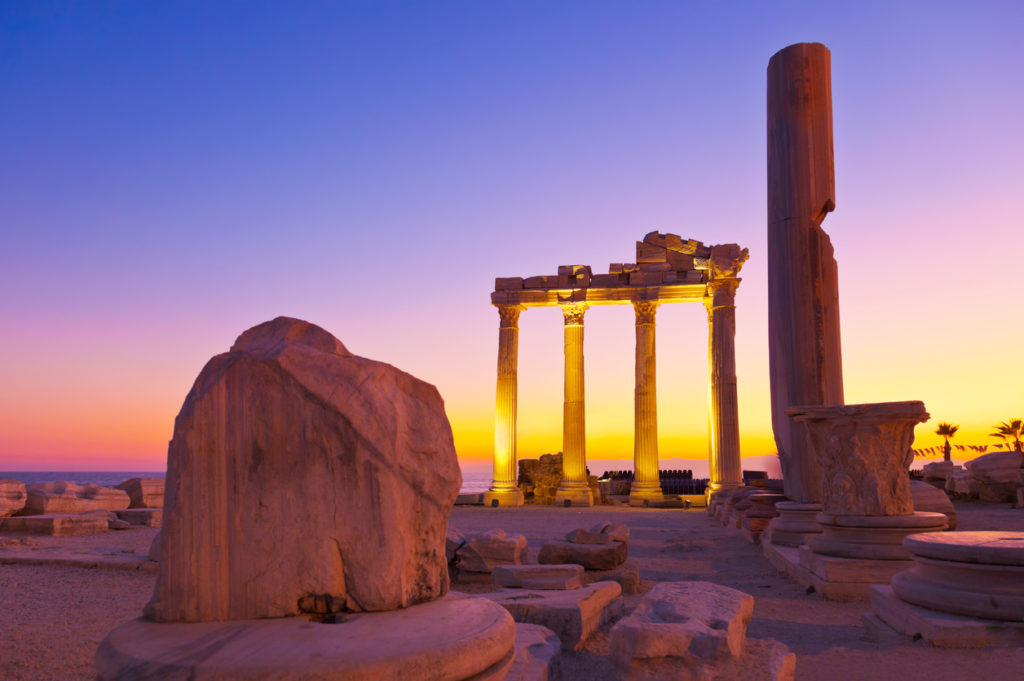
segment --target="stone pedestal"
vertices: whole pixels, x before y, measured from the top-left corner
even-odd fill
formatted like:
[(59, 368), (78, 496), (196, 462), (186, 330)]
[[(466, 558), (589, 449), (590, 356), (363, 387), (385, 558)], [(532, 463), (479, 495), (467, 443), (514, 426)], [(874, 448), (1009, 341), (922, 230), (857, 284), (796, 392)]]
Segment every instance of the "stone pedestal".
[(916, 512), (910, 515), (896, 516), (839, 516), (823, 513), (818, 515), (816, 519), (823, 532), (809, 538), (807, 544), (811, 551), (823, 555), (859, 559), (882, 560), (910, 560), (910, 554), (903, 546), (904, 538), (912, 534), (924, 532), (938, 532), (944, 530), (949, 522), (943, 513)]
[(517, 506), (524, 504), (524, 497), (517, 485), (516, 477), (517, 401), (518, 317), (523, 307), (518, 305), (500, 305), (498, 309), (500, 317), (495, 416), (494, 469), (492, 487), (484, 494), (484, 506)]
[(934, 645), (946, 647), (1024, 646), (1024, 532), (979, 532), (933, 533), (907, 536), (903, 544), (913, 557), (912, 567), (893, 576), (890, 586), (876, 586), (871, 591), (871, 604), (877, 621), (904, 635), (923, 638)]
[(245, 680), (280, 679), (290, 681), (392, 679), (431, 681), (502, 680), (513, 662), (516, 628), (512, 617), (501, 607), (487, 600), (452, 594), (442, 599), (400, 610), (340, 616), (338, 623), (317, 623), (301, 617), (197, 623), (158, 623), (139, 618), (120, 626), (106, 637), (95, 654), (98, 681), (193, 678)]
[(904, 543), (916, 566), (892, 579), (892, 587), (895, 594), (904, 601), (942, 612), (981, 618), (1024, 623), (1024, 532), (953, 532), (940, 535), (914, 535), (907, 537)]
[(664, 499), (660, 483), (659, 471), (656, 386), (655, 317), (658, 305), (657, 301), (642, 300), (633, 302), (636, 317), (635, 403), (634, 424), (634, 466), (635, 476), (631, 486), (629, 503), (633, 506), (642, 506), (649, 501), (660, 501)]

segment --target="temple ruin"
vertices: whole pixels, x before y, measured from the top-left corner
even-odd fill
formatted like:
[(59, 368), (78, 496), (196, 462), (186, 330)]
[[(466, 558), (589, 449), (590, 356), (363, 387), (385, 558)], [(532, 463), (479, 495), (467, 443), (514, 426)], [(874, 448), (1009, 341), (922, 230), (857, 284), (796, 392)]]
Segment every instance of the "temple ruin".
[(741, 485), (741, 474), (735, 358), (735, 294), (741, 280), (737, 275), (748, 257), (748, 250), (735, 244), (707, 246), (698, 241), (652, 231), (636, 244), (636, 263), (612, 263), (607, 274), (594, 274), (588, 265), (559, 266), (557, 275), (497, 278), (491, 300), (500, 316), (495, 422), (494, 472), (492, 486), (483, 498), (487, 506), (522, 505), (523, 496), (517, 485), (517, 373), (518, 319), (521, 312), (531, 307), (559, 306), (563, 312), (565, 341), (565, 387), (563, 417), (564, 478), (556, 496), (556, 504), (591, 505), (586, 476), (583, 328), (585, 314), (591, 305), (630, 304), (634, 306), (636, 330), (636, 364), (634, 406), (634, 478), (629, 503), (639, 505), (663, 499), (660, 481), (657, 435), (655, 317), (660, 303), (704, 302), (709, 324), (709, 437), (710, 491)]

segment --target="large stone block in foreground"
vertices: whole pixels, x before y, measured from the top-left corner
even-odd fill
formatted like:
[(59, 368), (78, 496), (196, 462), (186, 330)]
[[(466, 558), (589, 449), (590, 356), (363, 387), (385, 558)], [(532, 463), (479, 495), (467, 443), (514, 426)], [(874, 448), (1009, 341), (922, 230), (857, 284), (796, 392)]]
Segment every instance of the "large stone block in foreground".
[(145, 615), (160, 622), (192, 622), (279, 617), (308, 613), (392, 610), (436, 599), (448, 590), (445, 538), (448, 515), (460, 487), (461, 476), (442, 399), (434, 387), (387, 364), (351, 355), (338, 339), (309, 322), (281, 317), (243, 332), (229, 352), (213, 357), (202, 370), (177, 417), (169, 452), (159, 578)]

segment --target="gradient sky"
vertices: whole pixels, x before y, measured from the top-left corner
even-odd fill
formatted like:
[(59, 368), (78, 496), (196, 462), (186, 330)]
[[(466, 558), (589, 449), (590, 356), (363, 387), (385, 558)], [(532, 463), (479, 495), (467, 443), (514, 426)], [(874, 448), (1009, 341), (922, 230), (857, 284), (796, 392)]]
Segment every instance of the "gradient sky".
[[(584, 263), (603, 273), (609, 263), (633, 260), (634, 241), (655, 228), (712, 243), (737, 242), (751, 250), (737, 299), (737, 356), (743, 454), (773, 453), (769, 412), (766, 291), (765, 70), (771, 54), (796, 41), (823, 41), (832, 51), (837, 209), (826, 221), (839, 265), (846, 402), (923, 399), (934, 419), (918, 429), (917, 447), (941, 443), (932, 433), (939, 419), (962, 425), (955, 442), (986, 444), (993, 423), (1024, 414), (1021, 301), (1024, 295), (1024, 60), (1020, 52), (1024, 4), (983, 2), (485, 2), (107, 2), (69, 3), (31, 1), (0, 6), (0, 470), (157, 470), (163, 468), (174, 417), (200, 368), (245, 329), (281, 314), (306, 318), (333, 332), (355, 353), (385, 361), (439, 386), (464, 462), (491, 457), (498, 313), (488, 303), (494, 277), (554, 273), (559, 264)], [(671, 305), (658, 311), (660, 447), (663, 457), (706, 455), (707, 324), (701, 305)], [(588, 455), (604, 459), (632, 457), (633, 321), (629, 307), (599, 307), (586, 318)], [(532, 309), (521, 315), (519, 456), (561, 449), (562, 321), (556, 309)]]

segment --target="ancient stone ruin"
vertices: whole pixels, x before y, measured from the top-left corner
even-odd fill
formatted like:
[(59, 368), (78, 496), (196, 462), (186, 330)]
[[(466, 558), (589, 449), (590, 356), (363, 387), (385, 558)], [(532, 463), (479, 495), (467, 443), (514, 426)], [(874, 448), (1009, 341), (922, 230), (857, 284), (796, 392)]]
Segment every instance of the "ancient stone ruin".
[(710, 488), (714, 491), (740, 485), (741, 475), (735, 360), (735, 296), (740, 280), (738, 273), (748, 258), (748, 250), (732, 243), (711, 246), (673, 234), (651, 232), (636, 244), (636, 263), (611, 263), (608, 274), (594, 274), (588, 265), (559, 266), (557, 275), (497, 278), (491, 300), (500, 315), (493, 484), (484, 497), (485, 505), (521, 505), (524, 497), (516, 482), (518, 319), (521, 312), (531, 307), (560, 306), (565, 324), (565, 388), (563, 418), (563, 477), (554, 503), (588, 506), (594, 502), (586, 476), (583, 317), (591, 305), (632, 304), (636, 314), (634, 477), (629, 499), (632, 506), (663, 499), (659, 475), (657, 436), (655, 317), (659, 304), (691, 301), (704, 303), (708, 313), (710, 410), (709, 425)]
[(159, 548), (160, 570), (154, 594), (142, 618), (116, 628), (100, 645), (95, 661), (102, 680), (171, 677), (320, 679), (391, 678), (436, 679), (502, 678), (514, 661), (515, 624), (505, 610), (487, 601), (450, 595), (445, 540), (448, 515), (462, 482), (450, 429), (437, 389), (389, 365), (353, 355), (333, 336), (309, 322), (281, 317), (243, 332), (229, 352), (213, 357), (202, 370), (179, 413), (169, 449), (165, 520)]

